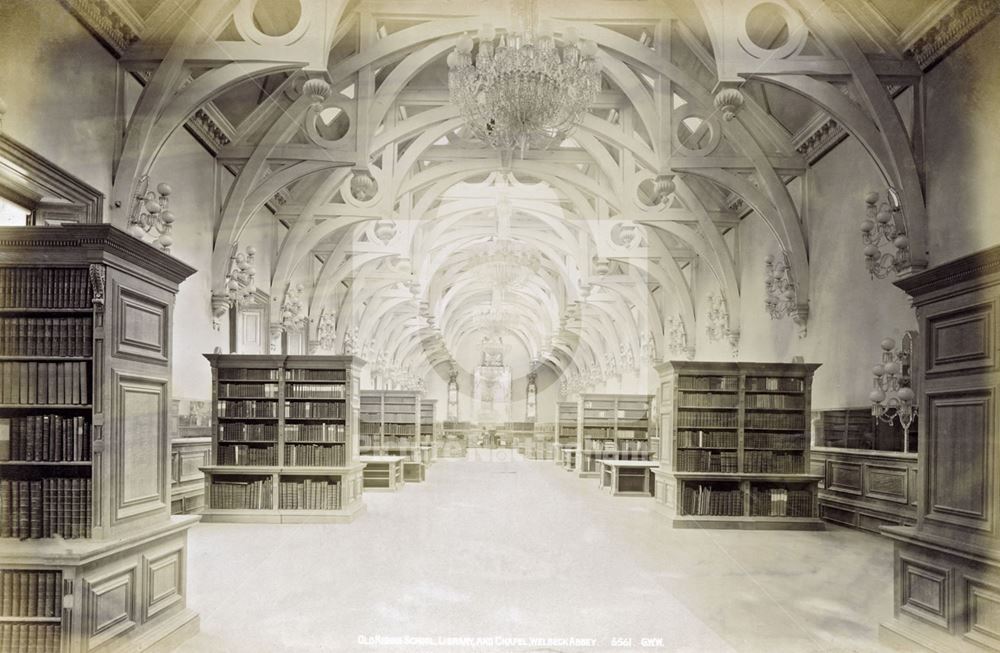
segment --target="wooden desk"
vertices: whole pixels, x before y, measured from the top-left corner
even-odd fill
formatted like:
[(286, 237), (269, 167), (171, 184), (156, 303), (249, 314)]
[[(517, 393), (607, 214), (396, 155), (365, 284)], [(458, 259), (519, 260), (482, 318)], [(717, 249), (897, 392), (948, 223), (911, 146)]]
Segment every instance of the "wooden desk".
[(395, 491), (404, 485), (403, 466), (406, 457), (387, 455), (363, 455), (358, 458), (365, 466), (363, 473), (363, 486), (365, 490), (380, 490)]
[(652, 469), (659, 467), (660, 462), (654, 461), (620, 460), (603, 460), (596, 461), (600, 469), (600, 488), (609, 490), (613, 496), (653, 496), (653, 491)]

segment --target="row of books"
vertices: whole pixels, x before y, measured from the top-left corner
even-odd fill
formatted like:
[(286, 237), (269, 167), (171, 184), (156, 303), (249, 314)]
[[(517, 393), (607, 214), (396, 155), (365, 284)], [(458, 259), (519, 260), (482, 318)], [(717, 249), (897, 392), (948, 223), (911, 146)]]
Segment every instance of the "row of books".
[(677, 433), (677, 447), (689, 447), (720, 448), (736, 448), (738, 445), (738, 432), (734, 431), (706, 431), (702, 430), (692, 431), (679, 431)]
[(729, 489), (723, 489), (718, 486), (686, 484), (683, 489), (682, 514), (687, 515), (710, 516), (743, 516), (743, 493), (739, 488)]
[(733, 412), (701, 411), (692, 410), (690, 411), (679, 411), (676, 415), (677, 427), (703, 427), (707, 428), (720, 427), (737, 427), (738, 417), (737, 413)]
[(58, 653), (61, 649), (61, 625), (48, 623), (2, 623), (0, 627), (0, 650), (14, 652), (43, 653)]
[(618, 441), (618, 450), (624, 452), (645, 452), (649, 451), (649, 445), (647, 440), (626, 440), (628, 439)]
[(0, 420), (0, 460), (43, 462), (89, 461), (91, 457), (91, 431), (89, 421), (83, 416), (68, 417), (54, 415), (31, 415)]
[(212, 508), (221, 509), (272, 509), (273, 484), (271, 477), (250, 481), (225, 481), (213, 479), (210, 488), (209, 504)]
[(783, 377), (747, 377), (746, 382), (746, 390), (751, 392), (760, 391), (803, 392), (805, 387), (804, 380), (799, 378)]
[(805, 434), (791, 433), (769, 433), (747, 432), (744, 437), (744, 447), (751, 448), (790, 449), (806, 449)]
[(47, 405), (58, 404), (89, 404), (90, 388), (90, 371), (88, 362), (33, 362), (0, 362), (0, 403), (5, 404)]
[(583, 428), (583, 433), (584, 437), (603, 438), (615, 438), (614, 433), (615, 429), (612, 427), (599, 427), (587, 426)]
[(246, 380), (257, 381), (279, 381), (279, 371), (276, 369), (246, 368), (226, 368), (218, 368), (218, 377), (220, 381), (232, 380), (233, 381), (242, 381)]
[(272, 401), (260, 400), (262, 401), (246, 400), (242, 400), (234, 401), (230, 400), (228, 401), (220, 401), (217, 408), (219, 417), (240, 417), (263, 418), (277, 418), (276, 403)]
[(750, 493), (750, 516), (759, 516), (814, 517), (813, 497), (811, 492), (807, 490), (792, 490), (785, 488), (768, 488), (752, 487)]
[(45, 318), (23, 317), (0, 318), (0, 356), (61, 356), (88, 357), (92, 355), (92, 318), (88, 317)]
[(792, 474), (804, 472), (804, 457), (800, 454), (780, 454), (769, 451), (751, 451), (744, 451), (744, 472), (749, 473), (788, 473)]
[(274, 383), (219, 383), (219, 398), (256, 398), (260, 397), (277, 398), (278, 394), (278, 385)]
[(737, 408), (739, 404), (739, 394), (733, 394), (717, 393), (699, 394), (690, 392), (686, 392), (677, 400), (681, 407), (716, 408)]
[(752, 428), (774, 428), (805, 429), (805, 416), (800, 413), (747, 413), (745, 425)]
[(13, 308), (90, 308), (92, 298), (89, 280), (89, 270), (85, 268), (12, 268), (2, 267), (0, 273), (0, 305)]
[(286, 441), (299, 441), (341, 443), (346, 442), (346, 426), (342, 424), (331, 424), (319, 423), (317, 424), (285, 424), (284, 429), (284, 436)]
[(22, 539), (37, 539), (58, 535), (64, 538), (90, 537), (92, 521), (91, 508), (91, 478), (72, 478), (54, 477), (28, 481), (0, 480), (0, 537), (12, 537)]
[(284, 416), (287, 418), (312, 418), (325, 417), (339, 419), (345, 418), (346, 408), (344, 402), (290, 402), (285, 404)]
[(219, 425), (219, 437), (221, 440), (238, 441), (276, 441), (278, 434), (278, 424), (263, 424), (223, 423)]
[(285, 374), (286, 380), (297, 381), (319, 381), (342, 382), (346, 381), (346, 370), (316, 369), (286, 369)]
[(288, 466), (344, 466), (346, 462), (346, 451), (344, 446), (324, 446), (309, 444), (291, 444), (285, 445), (284, 454), (284, 464)]
[(649, 424), (648, 420), (619, 420), (617, 423), (617, 427), (620, 431), (624, 429), (633, 430), (645, 430), (649, 428)]
[(649, 434), (647, 429), (625, 429), (619, 428), (616, 432), (617, 437), (620, 439), (646, 439)]
[(291, 384), (286, 386), (285, 391), (285, 396), (289, 398), (330, 399), (344, 399), (346, 395), (346, 386), (341, 384), (335, 385), (311, 385)]
[(217, 449), (217, 465), (250, 465), (269, 466), (278, 465), (276, 447), (272, 445), (263, 447), (257, 446), (220, 444)]
[(308, 479), (300, 481), (284, 481), (280, 482), (279, 505), (281, 509), (324, 510), (337, 510), (341, 508), (340, 482), (324, 481)]
[(739, 389), (739, 376), (681, 376), (678, 380), (678, 388), (682, 390), (724, 390), (735, 391)]
[(0, 593), (2, 593), (2, 603), (0, 615), (7, 617), (55, 617), (61, 614), (61, 572), (37, 570), (22, 571), (18, 570), (5, 570), (0, 573)]
[(395, 435), (410, 436), (414, 436), (416, 433), (416, 424), (409, 424), (391, 423), (387, 422), (383, 424), (383, 434), (389, 436)]
[(752, 409), (756, 408), (761, 409), (803, 409), (805, 406), (805, 399), (803, 395), (785, 394), (748, 394), (746, 397), (746, 408)]
[(677, 470), (685, 472), (710, 472), (733, 473), (738, 472), (738, 455), (736, 451), (728, 451), (716, 452), (705, 450), (686, 449), (677, 452)]

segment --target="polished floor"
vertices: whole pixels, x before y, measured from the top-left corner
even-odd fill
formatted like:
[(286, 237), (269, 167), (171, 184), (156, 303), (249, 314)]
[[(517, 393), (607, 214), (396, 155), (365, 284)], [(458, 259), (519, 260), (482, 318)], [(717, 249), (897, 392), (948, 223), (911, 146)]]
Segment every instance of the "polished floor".
[(877, 536), (831, 527), (826, 532), (749, 532), (669, 529), (653, 508), (651, 499), (614, 497), (600, 491), (596, 480), (576, 478), (549, 461), (527, 461), (509, 451), (471, 450), (467, 460), (439, 460), (429, 469), (427, 483), (407, 485), (397, 493), (366, 493), (367, 513), (350, 525), (198, 525), (190, 534), (189, 603), (201, 616), (201, 633), (180, 647), (181, 652), (364, 651), (588, 651), (635, 650), (787, 653), (878, 651), (877, 627), (891, 613), (891, 543)]

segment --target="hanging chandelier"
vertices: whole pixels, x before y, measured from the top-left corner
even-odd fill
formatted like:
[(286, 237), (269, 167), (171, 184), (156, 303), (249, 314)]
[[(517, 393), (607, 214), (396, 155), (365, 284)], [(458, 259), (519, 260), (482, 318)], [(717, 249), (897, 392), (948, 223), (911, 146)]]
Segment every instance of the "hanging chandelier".
[(450, 98), (476, 137), (505, 154), (518, 149), (522, 155), (531, 147), (542, 149), (561, 142), (596, 98), (601, 86), (600, 67), (596, 60), (597, 46), (593, 41), (579, 41), (572, 26), (562, 32), (563, 48), (559, 48), (548, 23), (536, 28), (537, 8), (534, 0), (520, 0), (514, 17), (516, 29), (498, 35), (491, 26), (484, 26), (478, 34), (478, 50), (473, 58), (474, 41), (464, 33), (448, 57)]
[(502, 290), (514, 289), (521, 286), (534, 274), (539, 270), (541, 263), (539, 258), (532, 248), (518, 241), (506, 238), (491, 236), (474, 259), (474, 265), (483, 272), (492, 287)]

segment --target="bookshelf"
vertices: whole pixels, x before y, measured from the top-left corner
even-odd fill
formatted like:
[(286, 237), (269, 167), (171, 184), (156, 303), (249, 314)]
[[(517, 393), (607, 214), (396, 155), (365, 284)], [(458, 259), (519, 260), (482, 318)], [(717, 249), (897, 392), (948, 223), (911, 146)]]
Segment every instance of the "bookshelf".
[[(555, 433), (556, 440), (553, 446), (555, 463), (567, 467), (564, 458), (564, 450), (568, 447), (576, 447), (579, 425), (579, 402), (557, 402)], [(575, 465), (575, 454), (574, 456), (574, 464), (568, 468), (572, 469)]]
[(695, 527), (762, 529), (823, 529), (816, 507), (818, 476), (809, 473), (811, 379), (818, 364), (720, 363), (672, 360), (657, 367), (661, 383), (661, 466), (655, 470), (656, 501), (665, 509), (674, 528)]
[(553, 444), (555, 440), (555, 424), (551, 422), (535, 422), (532, 439), (526, 442), (525, 449), (525, 457), (530, 460), (551, 460), (554, 456)]
[(198, 630), (199, 616), (186, 606), (187, 531), (199, 517), (171, 515), (170, 437), (167, 426), (171, 393), (172, 313), (179, 284), (196, 270), (105, 223), (73, 226), (0, 228), (0, 649), (7, 651), (75, 651), (175, 645)]
[(443, 458), (459, 458), (463, 459), (467, 457), (468, 443), (468, 435), (472, 428), (471, 423), (467, 422), (449, 421), (444, 421), (442, 424), (438, 457)]
[(404, 458), (403, 468), (405, 480), (409, 482), (425, 481), (426, 467), (430, 459), (430, 450), (422, 447), (421, 426), (421, 396), (418, 392), (398, 390), (361, 390), (361, 453), (367, 455), (400, 456)]
[(206, 521), (286, 523), (321, 522), (350, 522), (365, 510), (361, 499), (363, 464), (358, 460), (359, 371), (363, 363), (352, 356), (306, 356), (205, 354), (212, 367), (213, 389), (212, 414), (212, 465), (204, 467), (206, 507), (201, 514)]
[(580, 398), (580, 425), (577, 442), (577, 470), (581, 477), (599, 477), (600, 471), (597, 460), (651, 460), (652, 454), (649, 440), (651, 425), (650, 414), (653, 397), (649, 395), (583, 394)]
[(527, 448), (534, 438), (534, 422), (530, 421), (523, 422), (506, 422), (498, 429), (501, 439), (507, 447), (515, 449), (524, 456)]
[(380, 455), (362, 455), (360, 459), (365, 465), (363, 479), (365, 491), (395, 491), (405, 485), (404, 470), (404, 464), (407, 460), (402, 456)]
[(434, 462), (437, 457), (434, 444), (438, 439), (438, 431), (439, 423), (435, 420), (437, 400), (427, 399), (421, 399), (421, 409), (420, 424), (421, 442), (420, 446), (424, 456), (424, 460), (425, 464), (430, 464)]

